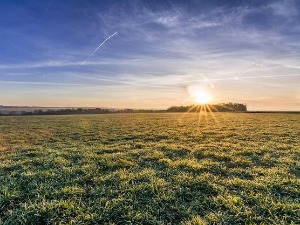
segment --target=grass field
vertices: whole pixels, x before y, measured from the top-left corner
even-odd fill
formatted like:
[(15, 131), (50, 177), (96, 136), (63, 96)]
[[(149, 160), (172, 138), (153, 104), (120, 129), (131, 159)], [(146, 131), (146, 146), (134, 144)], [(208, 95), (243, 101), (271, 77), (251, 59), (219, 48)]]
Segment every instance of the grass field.
[(300, 114), (266, 114), (216, 113), (200, 119), (198, 114), (127, 114), (99, 115), (0, 117), (0, 224), (190, 224), (300, 224)]

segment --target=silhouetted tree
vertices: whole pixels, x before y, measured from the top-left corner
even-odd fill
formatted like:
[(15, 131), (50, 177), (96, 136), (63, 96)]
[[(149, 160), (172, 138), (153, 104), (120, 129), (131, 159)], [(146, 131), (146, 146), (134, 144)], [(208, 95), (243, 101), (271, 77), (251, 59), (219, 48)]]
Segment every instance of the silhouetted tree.
[(192, 112), (203, 111), (222, 112), (243, 112), (247, 111), (247, 107), (246, 104), (234, 103), (222, 103), (218, 104), (209, 104), (201, 106), (201, 105), (180, 106), (172, 106), (167, 109), (167, 112)]

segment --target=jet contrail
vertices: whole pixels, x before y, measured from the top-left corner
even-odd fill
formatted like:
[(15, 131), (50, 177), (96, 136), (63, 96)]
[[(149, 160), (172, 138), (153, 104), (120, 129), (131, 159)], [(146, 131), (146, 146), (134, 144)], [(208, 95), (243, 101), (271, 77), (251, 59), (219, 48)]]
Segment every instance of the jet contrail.
[(103, 41), (89, 56), (81, 63), (83, 64), (98, 50), (103, 44), (119, 32), (116, 32), (114, 33)]
[(237, 58), (230, 57), (233, 59), (237, 60), (250, 64), (262, 67), (264, 67), (264, 65), (263, 64), (259, 64), (254, 62), (249, 61)]
[(104, 43), (118, 33), (116, 32), (110, 36), (106, 39), (96, 48), (92, 54), (94, 54)]

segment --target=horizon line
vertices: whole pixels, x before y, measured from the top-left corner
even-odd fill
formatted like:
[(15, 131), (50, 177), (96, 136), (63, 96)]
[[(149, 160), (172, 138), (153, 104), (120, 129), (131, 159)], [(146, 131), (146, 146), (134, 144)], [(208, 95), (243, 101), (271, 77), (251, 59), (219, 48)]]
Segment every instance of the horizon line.
[[(131, 107), (118, 107), (90, 106), (35, 106), (9, 105), (0, 105), (0, 108), (10, 108), (8, 107), (15, 108), (60, 108), (80, 108), (93, 109), (97, 108), (104, 109), (124, 109), (143, 110), (157, 110), (155, 111), (162, 110), (166, 110), (173, 106), (171, 106), (164, 108), (154, 108), (149, 107), (145, 108)], [(256, 109), (248, 110), (244, 112), (296, 112), (300, 113), (300, 110), (254, 110)], [(181, 106), (186, 107), (194, 105), (210, 105), (227, 104), (225, 103), (216, 103), (212, 104), (198, 104), (182, 105), (178, 106), (172, 105), (176, 107), (180, 107)], [(229, 103), (234, 103), (236, 102), (226, 102)], [(236, 103), (238, 104), (245, 104), (243, 103)]]

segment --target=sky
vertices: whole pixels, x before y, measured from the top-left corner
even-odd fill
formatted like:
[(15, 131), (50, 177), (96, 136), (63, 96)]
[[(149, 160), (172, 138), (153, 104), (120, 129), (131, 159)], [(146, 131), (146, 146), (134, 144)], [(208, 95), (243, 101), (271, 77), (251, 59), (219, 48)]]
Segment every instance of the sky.
[(0, 0), (0, 105), (34, 106), (140, 108), (167, 108), (173, 105), (187, 105), (195, 103), (196, 96), (200, 93), (208, 93), (211, 97), (211, 103), (239, 102), (247, 104), (249, 110), (300, 110), (300, 1), (294, 0), (269, 1), (223, 0), (166, 1), (142, 0), (120, 1), (84, 0), (43, 0)]

